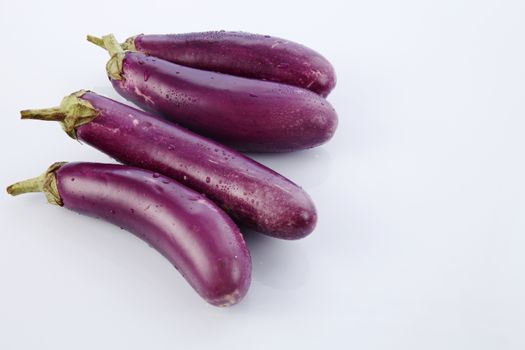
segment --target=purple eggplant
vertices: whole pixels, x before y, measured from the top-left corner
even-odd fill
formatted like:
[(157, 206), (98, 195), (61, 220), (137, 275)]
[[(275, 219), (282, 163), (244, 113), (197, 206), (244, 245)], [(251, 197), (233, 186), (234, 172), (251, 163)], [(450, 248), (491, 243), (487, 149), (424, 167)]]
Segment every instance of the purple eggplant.
[(239, 302), (247, 292), (251, 279), (251, 258), (240, 231), (226, 214), (212, 202), (203, 196), (162, 175), (133, 167), (109, 164), (85, 163), (55, 163), (41, 176), (14, 184), (8, 187), (7, 192), (13, 195), (29, 192), (44, 192), (50, 203), (59, 205), (80, 213), (101, 218), (117, 225), (133, 233), (148, 243), (167, 258), (181, 273), (195, 290), (208, 302), (217, 306), (228, 306)]
[(159, 113), (167, 119), (177, 123), (193, 131), (243, 151), (260, 152), (284, 152), (314, 147), (323, 144), (332, 137), (337, 126), (337, 116), (332, 106), (322, 97), (308, 90), (285, 84), (251, 79), (196, 69), (183, 66), (137, 52), (123, 51), (112, 35), (104, 37), (104, 42), (112, 57), (107, 65), (107, 73), (116, 91), (124, 97), (146, 110)]
[[(315, 51), (297, 43), (280, 38), (243, 32), (223, 31), (211, 31), (181, 34), (147, 35), (141, 34), (127, 39), (122, 45), (123, 49), (140, 52), (182, 65), (195, 68), (255, 79), (272, 81), (304, 88), (326, 97), (335, 86), (336, 82), (336, 77), (334, 69), (327, 59)], [(88, 40), (102, 46), (102, 40), (88, 35)]]
[(65, 97), (59, 107), (40, 110), (27, 110), (21, 112), (23, 119), (59, 120), (66, 132), (72, 137), (89, 144), (123, 163), (155, 171), (170, 177), (210, 198), (221, 207), (238, 223), (274, 237), (286, 239), (299, 239), (313, 231), (317, 220), (316, 210), (310, 198), (301, 188), (282, 176), (236, 151), (147, 113), (91, 92), (81, 91)]

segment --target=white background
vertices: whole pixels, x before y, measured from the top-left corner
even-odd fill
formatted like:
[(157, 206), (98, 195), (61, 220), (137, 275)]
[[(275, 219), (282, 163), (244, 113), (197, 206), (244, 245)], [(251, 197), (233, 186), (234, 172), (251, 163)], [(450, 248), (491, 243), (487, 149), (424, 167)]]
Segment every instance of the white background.
[(254, 263), (252, 288), (244, 301), (234, 307), (220, 310), (203, 302), (169, 263), (139, 239), (108, 224), (47, 204), (42, 195), (0, 196), (0, 349), (381, 349), (525, 349), (525, 305), (525, 120), (525, 1), (444, 0), (438, 1), (254, 1), (103, 1), (0, 1), (0, 112), (1, 186), (41, 173), (52, 161), (112, 161), (106, 156), (67, 137), (56, 123), (18, 120), (19, 109), (54, 106), (67, 94), (85, 87), (116, 98), (105, 75), (106, 53), (84, 41), (85, 34), (101, 35), (113, 31), (120, 40), (135, 34), (220, 30), (241, 30), (279, 36), (311, 46), (331, 60), (338, 74), (338, 85), (329, 98), (341, 118), (335, 138), (322, 148), (292, 154), (255, 157), (303, 186), (316, 202), (320, 219), (316, 231), (303, 241), (285, 242), (255, 234), (247, 237)]

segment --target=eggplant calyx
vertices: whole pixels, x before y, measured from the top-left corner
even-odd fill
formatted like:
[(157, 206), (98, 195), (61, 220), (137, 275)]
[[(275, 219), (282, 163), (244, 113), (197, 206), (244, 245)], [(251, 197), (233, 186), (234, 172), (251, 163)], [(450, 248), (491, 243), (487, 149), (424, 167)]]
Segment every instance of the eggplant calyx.
[(122, 49), (126, 51), (138, 51), (135, 45), (135, 40), (137, 36), (133, 36), (128, 38), (121, 44)]
[(122, 66), (124, 55), (124, 53), (115, 53), (110, 59), (107, 63), (106, 66), (106, 70), (108, 77), (112, 80), (123, 80), (122, 73)]
[[(138, 51), (135, 44), (135, 39), (136, 39), (138, 35), (137, 36), (133, 36), (128, 38), (122, 43), (120, 44), (121, 48), (125, 51)], [(87, 35), (87, 41), (88, 41), (104, 49), (106, 49), (106, 47), (102, 38), (91, 35)]]
[(106, 70), (109, 77), (113, 80), (122, 80), (122, 66), (125, 53), (113, 34), (109, 34), (102, 37), (105, 49), (108, 51), (111, 57), (106, 66)]
[(58, 121), (64, 130), (71, 138), (76, 139), (76, 128), (88, 123), (98, 116), (99, 112), (94, 108), (90, 102), (80, 98), (88, 91), (81, 90), (65, 97), (59, 106), (50, 108), (25, 110), (21, 111), (21, 119), (30, 119), (52, 121)]
[(11, 195), (15, 196), (21, 194), (32, 192), (43, 192), (45, 195), (48, 202), (55, 205), (63, 206), (63, 202), (58, 191), (57, 181), (55, 172), (67, 162), (56, 162), (49, 167), (42, 175), (15, 183), (7, 187), (7, 192)]
[(123, 47), (118, 42), (113, 34), (109, 34), (100, 38), (89, 35), (87, 36), (87, 40), (107, 50), (110, 55), (110, 59), (106, 65), (106, 69), (108, 76), (111, 80), (122, 80), (122, 69), (123, 61), (125, 54)]

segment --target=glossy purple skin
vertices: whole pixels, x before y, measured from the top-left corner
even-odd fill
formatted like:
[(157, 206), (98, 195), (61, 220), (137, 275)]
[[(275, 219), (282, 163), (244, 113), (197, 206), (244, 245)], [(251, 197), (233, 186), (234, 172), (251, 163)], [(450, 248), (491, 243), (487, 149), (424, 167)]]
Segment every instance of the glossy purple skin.
[(135, 47), (140, 52), (179, 64), (200, 69), (218, 72), (250, 78), (273, 81), (308, 89), (325, 97), (334, 87), (336, 83), (336, 76), (333, 68), (328, 60), (315, 51), (297, 43), (275, 37), (242, 32), (222, 31), (212, 31), (181, 34), (155, 35), (138, 35), (134, 40)]
[(299, 239), (311, 233), (316, 225), (317, 217), (316, 210), (309, 196), (299, 187), (292, 182), (268, 168), (233, 150), (149, 114), (88, 91), (81, 98), (90, 102), (99, 113), (92, 121), (77, 128), (78, 139), (91, 145), (121, 162), (162, 173), (199, 192), (203, 193), (221, 207), (238, 223), (274, 237), (286, 239)]
[(337, 115), (331, 105), (322, 97), (308, 90), (288, 85), (239, 77), (186, 67), (140, 53), (127, 52), (123, 61), (122, 80), (112, 80), (113, 86), (122, 96), (147, 110), (159, 113), (169, 120), (177, 123), (193, 131), (243, 151), (260, 152), (283, 152), (315, 147), (328, 141), (334, 134), (337, 124)]
[(127, 166), (108, 164), (86, 163), (68, 163), (55, 171), (59, 193), (65, 207), (80, 213), (100, 218), (115, 224), (135, 234), (161, 253), (173, 264), (200, 295), (211, 304), (218, 306), (226, 306), (234, 304), (241, 300), (248, 290), (251, 279), (251, 260), (247, 247), (239, 230), (227, 215), (209, 200), (199, 194), (164, 176), (145, 170)]

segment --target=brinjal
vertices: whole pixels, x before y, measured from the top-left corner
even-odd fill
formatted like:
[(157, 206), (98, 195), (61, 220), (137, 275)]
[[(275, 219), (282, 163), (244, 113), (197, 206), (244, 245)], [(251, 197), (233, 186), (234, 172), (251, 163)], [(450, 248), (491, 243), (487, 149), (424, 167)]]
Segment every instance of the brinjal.
[(106, 68), (108, 76), (117, 92), (143, 109), (156, 113), (197, 133), (208, 137), (242, 151), (255, 152), (285, 152), (315, 147), (328, 141), (333, 135), (337, 126), (337, 115), (330, 103), (320, 96), (306, 89), (280, 83), (252, 79), (187, 67), (138, 52), (123, 51), (113, 36), (109, 35), (102, 39), (111, 56)]
[(180, 272), (194, 289), (208, 302), (217, 306), (228, 306), (239, 302), (247, 292), (251, 279), (251, 260), (250, 255), (240, 231), (226, 214), (207, 198), (167, 177), (145, 170), (133, 167), (113, 164), (85, 163), (55, 163), (41, 176), (14, 184), (8, 187), (7, 192), (13, 195), (29, 192), (44, 192), (50, 203), (60, 205), (79, 213), (101, 218), (117, 225), (133, 233), (148, 243), (167, 258)]
[(299, 239), (312, 232), (316, 224), (317, 216), (314, 204), (306, 192), (289, 180), (273, 171), (238, 152), (150, 114), (91, 92), (80, 91), (64, 98), (59, 107), (37, 110), (26, 110), (21, 112), (23, 119), (59, 120), (69, 136), (89, 144), (121, 162), (164, 174), (197, 191), (204, 194), (220, 206), (238, 223), (274, 237), (286, 239)]
[[(314, 50), (297, 43), (277, 37), (242, 32), (228, 31), (210, 31), (193, 33), (150, 35), (142, 34), (128, 38), (121, 46), (124, 50), (137, 51), (185, 66), (255, 79), (272, 81), (296, 86), (307, 89), (326, 97), (335, 86), (336, 82), (335, 70), (328, 60)], [(103, 47), (103, 40), (89, 35), (87, 39)]]

